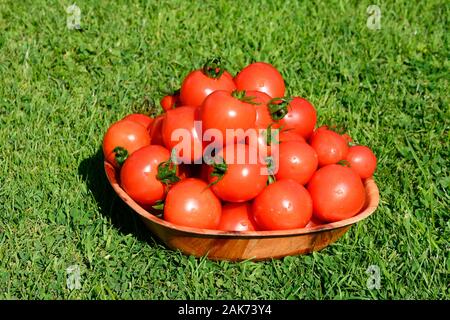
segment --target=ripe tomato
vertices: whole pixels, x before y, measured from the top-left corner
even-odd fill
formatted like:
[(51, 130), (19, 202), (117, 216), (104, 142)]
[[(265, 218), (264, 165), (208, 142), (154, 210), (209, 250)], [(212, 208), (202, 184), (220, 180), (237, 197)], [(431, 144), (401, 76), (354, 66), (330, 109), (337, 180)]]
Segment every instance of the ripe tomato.
[(318, 158), (314, 149), (305, 142), (293, 141), (289, 142), (284, 142), (279, 145), (278, 166), (276, 163), (276, 168), (277, 168), (275, 176), (277, 180), (288, 179), (292, 179), (304, 186), (308, 182), (318, 167)]
[(257, 196), (265, 187), (269, 176), (264, 174), (264, 169), (267, 169), (265, 164), (258, 161), (256, 150), (244, 144), (231, 144), (219, 151), (215, 159), (222, 159), (223, 163), (212, 164), (209, 169), (209, 183), (212, 184), (211, 189), (220, 199), (231, 202), (242, 202), (250, 200)]
[(264, 92), (272, 98), (279, 97), (283, 97), (285, 93), (285, 84), (281, 75), (277, 69), (270, 64), (262, 62), (257, 62), (249, 65), (240, 71), (234, 80), (238, 90), (251, 90)]
[(360, 212), (364, 205), (366, 196), (364, 186), (359, 176), (353, 169), (339, 165), (334, 164), (325, 166), (317, 170), (309, 182), (307, 187), (313, 201), (313, 206), (314, 216), (323, 221), (328, 222), (334, 222), (349, 218)]
[(179, 182), (172, 187), (169, 191), (166, 198), (164, 208), (164, 219), (172, 223), (189, 227), (211, 229), (216, 229), (219, 225), (221, 214), (221, 205), (220, 201), (208, 187), (204, 181), (193, 178), (189, 178)]
[(272, 98), (266, 94), (262, 92), (256, 91), (246, 91), (245, 95), (247, 98), (251, 98), (251, 100), (254, 105), (256, 111), (256, 115), (255, 128), (260, 129), (266, 129), (269, 125), (273, 124), (272, 127), (275, 128), (275, 127), (267, 106), (268, 103)]
[(315, 150), (318, 156), (319, 166), (323, 166), (336, 163), (344, 159), (348, 152), (348, 147), (347, 142), (344, 137), (335, 132), (325, 128), (316, 130), (311, 139), (310, 144)]
[[(202, 158), (202, 140), (200, 128), (196, 128), (194, 123), (197, 111), (195, 108), (189, 107), (180, 107), (167, 111), (163, 121), (162, 130), (163, 141), (166, 147), (171, 150), (179, 144), (176, 155), (180, 159), (182, 163), (190, 163), (198, 161)], [(188, 139), (185, 142), (184, 139)]]
[(137, 150), (145, 146), (150, 144), (150, 137), (145, 127), (133, 121), (127, 120), (121, 120), (110, 126), (105, 134), (103, 141), (103, 153), (106, 160), (116, 168), (120, 167), (127, 157)]
[(157, 117), (156, 117), (153, 122), (151, 126), (149, 128), (149, 132), (151, 139), (151, 144), (154, 145), (159, 145), (164, 146), (164, 144), (162, 132), (162, 128), (163, 122), (165, 115), (161, 115)]
[(305, 142), (305, 139), (299, 134), (291, 130), (281, 130), (283, 131), (279, 132), (278, 139), (280, 143), (284, 142), (295, 141)]
[(147, 115), (135, 113), (136, 114), (132, 114), (128, 115), (121, 120), (129, 120), (143, 125), (147, 130), (153, 122), (153, 119)]
[(208, 95), (215, 91), (220, 90), (231, 92), (236, 89), (232, 76), (220, 66), (220, 60), (214, 59), (207, 62), (202, 70), (196, 70), (190, 73), (183, 81), (180, 92), (180, 102), (184, 105), (200, 106)]
[(175, 95), (167, 95), (162, 98), (160, 102), (160, 104), (164, 111), (167, 111), (174, 108), (179, 104), (180, 104), (180, 99), (178, 94), (173, 94)]
[(158, 172), (158, 166), (162, 163), (168, 161), (170, 157), (170, 152), (164, 147), (156, 145), (150, 145), (140, 149), (132, 154), (125, 162), (121, 170), (120, 176), (122, 189), (123, 188), (131, 198), (141, 205), (146, 206), (150, 206), (154, 204), (158, 201), (164, 199), (165, 193), (165, 185), (157, 178)]
[(287, 179), (285, 180), (279, 180), (268, 186), (256, 197), (253, 203), (252, 208), (253, 215), (258, 227), (262, 230), (280, 230), (298, 228), (302, 228), (306, 226), (311, 219), (313, 206), (311, 198), (309, 194), (305, 188), (294, 180)]
[(353, 168), (359, 175), (363, 179), (371, 177), (375, 171), (377, 163), (377, 159), (375, 155), (369, 147), (363, 146), (351, 146), (349, 150), (345, 159), (347, 160), (351, 168)]
[(228, 203), (222, 206), (222, 213), (219, 224), (218, 229), (225, 231), (256, 231), (256, 225), (253, 218), (251, 212), (251, 207), (250, 203), (246, 202), (244, 203)]
[[(246, 130), (254, 127), (256, 116), (256, 111), (253, 105), (244, 102), (240, 100), (243, 96), (241, 92), (236, 92), (231, 93), (227, 91), (220, 90), (214, 92), (207, 97), (202, 105), (200, 110), (203, 129), (205, 131), (209, 129), (216, 129), (221, 132), (223, 139), (226, 139), (226, 129), (241, 129)], [(226, 141), (228, 143), (235, 141)]]
[(305, 99), (298, 97), (294, 97), (287, 106), (287, 112), (282, 119), (280, 119), (278, 123), (283, 129), (292, 131), (302, 135), (303, 138), (307, 139), (312, 133), (314, 129), (316, 122), (317, 118), (316, 111), (312, 104)]

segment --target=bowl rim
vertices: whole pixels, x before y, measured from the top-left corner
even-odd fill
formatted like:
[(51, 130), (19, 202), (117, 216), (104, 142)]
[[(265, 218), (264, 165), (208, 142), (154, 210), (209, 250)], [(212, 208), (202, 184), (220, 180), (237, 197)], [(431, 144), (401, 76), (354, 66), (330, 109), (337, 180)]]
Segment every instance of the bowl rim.
[(356, 215), (350, 218), (335, 222), (319, 225), (301, 228), (269, 231), (226, 231), (207, 229), (189, 227), (177, 225), (162, 219), (149, 212), (133, 200), (121, 187), (118, 182), (116, 169), (108, 162), (104, 160), (104, 167), (107, 178), (112, 187), (116, 193), (126, 204), (143, 218), (163, 227), (176, 231), (198, 236), (209, 236), (243, 238), (254, 238), (277, 237), (293, 236), (297, 235), (308, 234), (347, 227), (364, 219), (374, 213), (378, 206), (379, 202), (379, 190), (373, 178), (368, 178), (363, 181), (366, 192), (366, 200), (365, 209)]

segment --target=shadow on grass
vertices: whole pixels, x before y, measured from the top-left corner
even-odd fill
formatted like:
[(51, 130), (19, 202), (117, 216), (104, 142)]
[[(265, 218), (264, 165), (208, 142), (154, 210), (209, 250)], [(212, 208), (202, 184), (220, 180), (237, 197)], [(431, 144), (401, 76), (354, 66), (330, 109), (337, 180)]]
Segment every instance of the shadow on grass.
[(107, 180), (106, 174), (104, 168), (104, 161), (102, 151), (100, 148), (95, 154), (90, 157), (83, 160), (78, 167), (78, 172), (95, 198), (101, 213), (110, 220), (114, 227), (118, 229), (123, 235), (131, 234), (135, 235), (138, 240), (144, 241), (153, 246), (157, 243), (162, 244), (156, 237), (152, 237), (150, 232), (139, 218), (137, 214), (131, 209), (117, 196)]

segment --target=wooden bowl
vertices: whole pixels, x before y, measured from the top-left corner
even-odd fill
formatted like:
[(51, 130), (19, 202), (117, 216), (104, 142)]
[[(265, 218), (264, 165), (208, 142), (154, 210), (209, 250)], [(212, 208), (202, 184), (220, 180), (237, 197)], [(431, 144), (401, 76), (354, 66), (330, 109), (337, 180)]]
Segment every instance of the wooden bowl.
[(105, 171), (111, 185), (120, 198), (138, 214), (150, 231), (158, 237), (171, 249), (178, 249), (184, 253), (198, 257), (205, 256), (214, 260), (228, 260), (235, 261), (251, 259), (256, 260), (262, 260), (308, 253), (319, 250), (334, 242), (339, 238), (354, 224), (370, 216), (377, 208), (379, 201), (379, 191), (373, 179), (366, 179), (364, 182), (367, 196), (365, 205), (360, 213), (351, 218), (337, 222), (318, 225), (309, 225), (305, 228), (288, 230), (270, 231), (228, 232), (223, 231), (193, 228), (176, 225), (159, 218), (138, 205), (119, 185), (116, 169), (105, 161)]

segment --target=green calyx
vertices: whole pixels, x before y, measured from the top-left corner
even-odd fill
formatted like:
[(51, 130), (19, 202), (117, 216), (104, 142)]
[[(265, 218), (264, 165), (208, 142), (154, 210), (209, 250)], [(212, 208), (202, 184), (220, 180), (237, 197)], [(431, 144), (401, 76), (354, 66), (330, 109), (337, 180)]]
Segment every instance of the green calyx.
[(292, 100), (292, 98), (280, 97), (282, 98), (275, 98), (271, 99), (268, 103), (268, 107), (271, 117), (274, 121), (278, 121), (284, 118), (284, 116), (288, 113), (288, 109), (289, 105)]
[(223, 158), (221, 158), (221, 161), (212, 163), (211, 166), (213, 167), (213, 171), (212, 172), (210, 175), (213, 177), (217, 177), (217, 179), (209, 184), (208, 187), (209, 187), (219, 182), (223, 177), (226, 174), (227, 170), (228, 167)]
[(254, 105), (259, 105), (260, 103), (253, 101), (257, 98), (254, 96), (246, 96), (246, 91), (244, 90), (238, 91), (240, 90), (234, 90), (231, 95), (235, 98), (241, 101), (242, 102)]
[(115, 148), (114, 147), (113, 151), (115, 154), (115, 159), (119, 166), (123, 166), (122, 165), (128, 157), (129, 155), (128, 151), (124, 148), (119, 146)]
[(168, 161), (163, 162), (158, 165), (158, 171), (156, 177), (159, 181), (167, 186), (178, 182), (181, 179), (176, 175), (177, 171), (177, 165), (171, 160), (173, 159), (169, 159)]
[(223, 69), (222, 64), (222, 59), (219, 57), (215, 57), (213, 58), (212, 58), (206, 62), (202, 69), (204, 74), (211, 78), (216, 79), (220, 78), (225, 70)]

